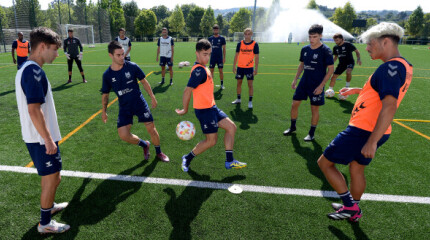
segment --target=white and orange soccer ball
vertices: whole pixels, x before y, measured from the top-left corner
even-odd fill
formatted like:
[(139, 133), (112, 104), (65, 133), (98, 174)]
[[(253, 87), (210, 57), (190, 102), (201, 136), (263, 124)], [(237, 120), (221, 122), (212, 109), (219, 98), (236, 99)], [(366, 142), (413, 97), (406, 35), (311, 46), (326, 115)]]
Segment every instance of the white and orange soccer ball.
[(331, 98), (335, 96), (335, 93), (333, 89), (328, 89), (327, 91), (326, 89), (325, 96)]
[(345, 96), (339, 93), (338, 96), (339, 100), (345, 100), (349, 97), (347, 95)]
[(189, 121), (183, 121), (179, 123), (176, 128), (176, 133), (179, 139), (184, 140), (190, 140), (195, 136), (196, 130), (194, 124)]

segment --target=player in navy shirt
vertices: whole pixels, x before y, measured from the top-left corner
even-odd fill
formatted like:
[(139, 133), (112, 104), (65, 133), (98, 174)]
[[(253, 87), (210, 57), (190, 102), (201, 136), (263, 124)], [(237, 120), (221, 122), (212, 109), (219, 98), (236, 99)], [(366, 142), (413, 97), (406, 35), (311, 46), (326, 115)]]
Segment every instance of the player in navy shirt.
[[(296, 131), (296, 120), (298, 116), (298, 109), (302, 100), (307, 100), (308, 96), (310, 99), (312, 116), (311, 123), (311, 127), (308, 135), (303, 139), (306, 141), (313, 141), (315, 131), (319, 118), (319, 106), (324, 105), (324, 88), (325, 84), (333, 72), (333, 57), (330, 48), (323, 44), (321, 40), (323, 29), (322, 25), (315, 24), (311, 26), (308, 32), (310, 44), (302, 48), (300, 56), (300, 63), (295, 77), (292, 83), (292, 88), (296, 90), (293, 96), (293, 101), (291, 111), (291, 127), (284, 132), (284, 135), (289, 135), (295, 131)], [(297, 87), (297, 81), (303, 71), (304, 73)]]
[(122, 140), (132, 144), (140, 145), (143, 149), (144, 159), (148, 160), (150, 155), (149, 150), (150, 142), (141, 139), (130, 132), (134, 116), (138, 116), (138, 122), (144, 122), (147, 130), (156, 149), (157, 158), (164, 162), (169, 162), (168, 156), (161, 152), (159, 135), (153, 122), (153, 118), (148, 105), (141, 92), (137, 81), (141, 82), (145, 90), (151, 98), (151, 104), (154, 109), (157, 105), (157, 101), (148, 82), (145, 78), (145, 74), (135, 63), (124, 60), (124, 50), (121, 44), (116, 41), (112, 41), (108, 46), (109, 55), (112, 60), (111, 66), (107, 69), (103, 75), (102, 94), (102, 104), (103, 106), (102, 119), (106, 124), (108, 116), (106, 112), (109, 98), (109, 94), (112, 89), (118, 97), (119, 103), (119, 111), (117, 125), (119, 135)]
[(224, 77), (223, 72), (223, 66), (225, 62), (226, 54), (226, 41), (224, 37), (220, 35), (219, 34), (219, 25), (215, 24), (213, 27), (213, 36), (209, 37), (208, 39), (212, 46), (212, 50), (209, 67), (212, 75), (213, 76), (215, 65), (217, 65), (219, 71), (221, 84), (220, 85), (221, 89), (225, 89), (223, 82)]

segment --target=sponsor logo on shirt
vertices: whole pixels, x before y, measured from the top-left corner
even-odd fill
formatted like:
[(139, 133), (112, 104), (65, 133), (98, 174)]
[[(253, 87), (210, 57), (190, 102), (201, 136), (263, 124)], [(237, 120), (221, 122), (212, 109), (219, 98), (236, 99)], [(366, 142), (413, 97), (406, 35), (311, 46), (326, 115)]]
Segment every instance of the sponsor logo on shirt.
[(133, 91), (133, 89), (125, 88), (127, 89), (119, 90), (118, 92), (118, 96), (122, 96), (129, 93)]

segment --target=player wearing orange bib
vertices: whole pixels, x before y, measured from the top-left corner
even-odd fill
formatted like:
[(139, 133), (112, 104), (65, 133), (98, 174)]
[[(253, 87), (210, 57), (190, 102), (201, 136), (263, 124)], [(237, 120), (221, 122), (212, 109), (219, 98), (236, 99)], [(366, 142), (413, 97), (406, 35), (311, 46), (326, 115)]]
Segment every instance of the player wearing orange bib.
[(188, 111), (188, 107), (192, 94), (193, 98), (193, 106), (197, 117), (200, 123), (202, 131), (205, 135), (206, 139), (198, 143), (191, 152), (182, 157), (182, 171), (188, 172), (190, 163), (194, 157), (202, 153), (216, 144), (218, 136), (217, 133), (219, 127), (226, 130), (224, 140), (226, 156), (225, 167), (226, 169), (246, 167), (246, 163), (240, 162), (233, 158), (233, 152), (234, 138), (237, 127), (222, 110), (218, 109), (215, 103), (213, 91), (214, 87), (213, 79), (210, 70), (205, 65), (209, 62), (212, 47), (208, 40), (202, 38), (196, 45), (196, 62), (191, 71), (190, 78), (183, 95), (183, 109), (175, 109), (179, 115), (185, 115)]
[[(358, 221), (363, 215), (358, 205), (366, 186), (364, 170), (375, 155), (377, 149), (388, 140), (391, 132), (391, 123), (398, 107), (409, 87), (412, 79), (413, 69), (412, 65), (402, 58), (398, 49), (398, 42), (405, 32), (398, 24), (382, 22), (362, 34), (361, 39), (367, 43), (367, 50), (373, 60), (379, 59), (384, 62), (369, 78), (362, 89), (358, 88), (344, 88), (339, 91), (345, 96), (353, 94), (359, 94), (353, 109), (349, 125), (344, 131), (338, 134), (325, 150), (318, 163), (327, 180), (342, 199), (343, 205), (334, 203), (332, 205), (336, 212), (330, 213), (328, 217), (335, 220), (348, 219), (352, 221)], [(337, 170), (335, 164), (349, 165), (351, 178), (350, 185), (351, 193), (349, 191), (342, 173)]]
[[(12, 53), (13, 63), (17, 65), (18, 70), (22, 64), (26, 61), (30, 52), (30, 46), (28, 41), (24, 40), (23, 36), (24, 37), (22, 32), (19, 32), (18, 35), (18, 39), (15, 40), (12, 45)], [(17, 53), (17, 61), (15, 58), (15, 49)]]
[[(233, 67), (233, 73), (236, 74), (237, 84), (237, 99), (232, 102), (232, 104), (237, 104), (241, 103), (241, 90), (242, 82), (245, 76), (248, 81), (249, 95), (249, 99), (248, 108), (253, 108), (252, 100), (253, 98), (253, 84), (254, 76), (258, 74), (259, 54), (259, 48), (258, 43), (252, 40), (253, 33), (250, 27), (244, 30), (244, 39), (237, 44), (236, 53), (234, 60)], [(236, 67), (236, 62), (237, 64), (237, 70)]]

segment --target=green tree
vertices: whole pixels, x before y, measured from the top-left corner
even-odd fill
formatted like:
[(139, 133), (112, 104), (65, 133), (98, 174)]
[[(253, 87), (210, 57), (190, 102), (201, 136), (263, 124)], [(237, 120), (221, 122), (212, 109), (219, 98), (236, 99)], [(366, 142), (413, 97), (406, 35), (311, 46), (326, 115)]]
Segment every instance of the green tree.
[(201, 20), (200, 27), (201, 32), (203, 36), (209, 36), (212, 32), (212, 28), (215, 23), (215, 20), (214, 13), (213, 9), (209, 6), (206, 10)]
[[(135, 24), (134, 24), (136, 19), (140, 13), (140, 11), (136, 2), (133, 0), (133, 1), (126, 3), (123, 6), (125, 21), (125, 28), (129, 35), (134, 36), (139, 36), (142, 34), (135, 34)], [(154, 28), (155, 30), (155, 26), (154, 24)]]
[(191, 10), (186, 20), (186, 24), (189, 36), (190, 35), (195, 36), (199, 35), (200, 31), (200, 23), (205, 11), (203, 8), (197, 6)]
[(223, 14), (218, 14), (216, 18), (216, 22), (219, 26), (220, 27), (220, 31), (222, 31), (225, 25), (225, 21), (222, 15)]
[(423, 30), (424, 18), (424, 14), (422, 9), (421, 6), (418, 6), (417, 9), (415, 9), (409, 18), (409, 19), (407, 23), (407, 29), (410, 35), (415, 36), (416, 36), (420, 35), (422, 28)]
[(109, 13), (110, 23), (110, 27), (111, 37), (113, 38), (117, 33), (119, 28), (125, 27), (125, 20), (123, 8), (122, 8), (120, 0), (102, 0), (102, 8), (108, 9)]
[(158, 5), (160, 6), (155, 6), (152, 8), (150, 9), (156, 14), (157, 18), (157, 22), (159, 22), (164, 19), (169, 17), (171, 13), (170, 12), (168, 8), (164, 5)]
[(319, 8), (315, 0), (310, 0), (310, 1), (307, 6), (306, 8), (308, 9), (312, 9), (319, 10)]
[(193, 3), (190, 4), (185, 4), (181, 5), (181, 9), (183, 13), (184, 17), (184, 19), (188, 19), (187, 18), (191, 10), (197, 6)]
[(428, 13), (424, 15), (424, 26), (422, 32), (422, 36), (426, 38), (430, 36), (430, 13)]
[(367, 29), (373, 26), (378, 24), (377, 19), (375, 18), (368, 18), (366, 21), (366, 25)]
[(185, 26), (185, 22), (183, 14), (181, 9), (178, 4), (176, 6), (171, 15), (169, 21), (170, 27), (172, 31), (178, 34), (182, 31)]
[(9, 22), (7, 20), (7, 16), (5, 8), (4, 8), (0, 6), (0, 21), (2, 28), (9, 28)]
[(245, 28), (247, 28), (251, 26), (251, 18), (252, 14), (251, 11), (245, 8), (240, 8), (238, 12), (235, 13), (230, 23), (230, 30), (228, 30), (232, 33), (237, 32), (243, 32)]
[(150, 37), (154, 35), (156, 29), (157, 23), (157, 19), (155, 13), (151, 10), (142, 10), (134, 22), (135, 30), (136, 34), (140, 36), (146, 36)]
[(357, 18), (357, 16), (353, 7), (350, 2), (347, 2), (343, 8), (337, 8), (331, 19), (333, 22), (347, 31), (350, 32), (353, 30), (352, 24), (353, 20)]

